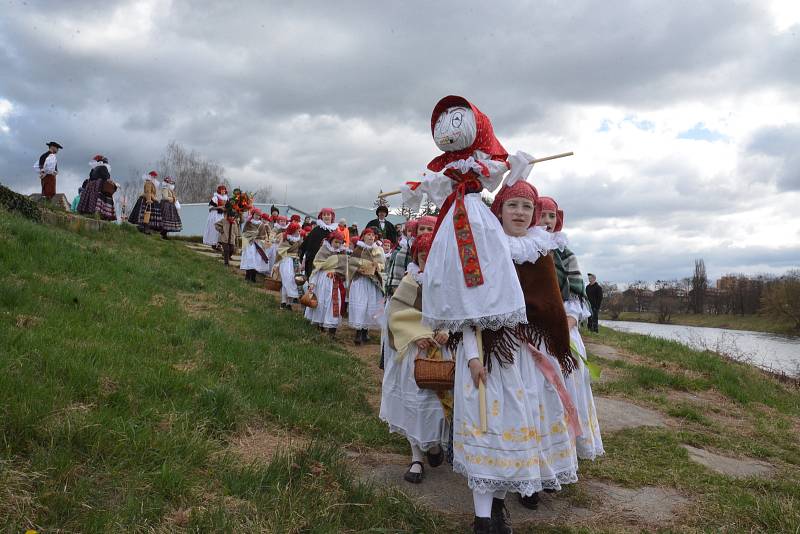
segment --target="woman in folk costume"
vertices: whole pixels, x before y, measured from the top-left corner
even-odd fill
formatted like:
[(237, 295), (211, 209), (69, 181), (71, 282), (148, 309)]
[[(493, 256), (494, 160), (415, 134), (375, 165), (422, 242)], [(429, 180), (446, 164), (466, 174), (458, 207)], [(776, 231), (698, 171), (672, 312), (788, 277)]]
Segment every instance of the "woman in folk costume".
[(251, 216), (244, 226), (242, 237), (248, 241), (248, 245), (243, 251), (241, 256), (240, 269), (246, 272), (245, 279), (255, 284), (257, 272), (264, 274), (269, 272), (272, 264), (270, 263), (267, 251), (267, 244), (270, 240), (270, 232), (268, 224), (261, 220), (263, 215), (260, 209), (255, 208), (251, 210)]
[(276, 255), (277, 257), (277, 248), (280, 240), (280, 236), (288, 227), (290, 223), (288, 218), (283, 215), (279, 215), (272, 218), (272, 239), (266, 250), (271, 266), (277, 265)]
[(300, 249), (299, 258), (305, 270), (306, 278), (310, 279), (313, 268), (313, 264), (315, 256), (320, 249), (323, 241), (329, 234), (337, 229), (337, 225), (333, 222), (335, 218), (335, 213), (333, 209), (329, 208), (323, 208), (319, 213), (315, 226), (304, 239)]
[(347, 274), (347, 265), (348, 259), (343, 242), (343, 236), (339, 231), (331, 231), (315, 255), (313, 262), (313, 272), (309, 280), (309, 290), (314, 292), (319, 303), (316, 308), (306, 308), (305, 317), (322, 330), (326, 330), (333, 339), (340, 321), (345, 302), (345, 278)]
[(144, 185), (143, 192), (137, 200), (129, 216), (128, 221), (133, 224), (137, 225), (140, 231), (149, 234), (151, 229), (160, 230), (161, 226), (161, 212), (158, 194), (159, 183), (157, 179), (158, 175), (157, 171), (151, 171), (143, 177)]
[(168, 175), (164, 180), (161, 190), (161, 199), (160, 203), (162, 219), (161, 238), (167, 239), (167, 232), (180, 232), (182, 229), (182, 222), (179, 214), (180, 204), (175, 193), (175, 180)]
[(114, 207), (113, 196), (106, 194), (103, 190), (106, 182), (111, 181), (110, 168), (107, 158), (101, 155), (96, 155), (90, 163), (90, 172), (89, 177), (83, 189), (77, 208), (78, 213), (89, 215), (99, 214), (102, 219), (107, 220), (116, 220), (116, 213)]
[(215, 227), (216, 223), (222, 220), (224, 216), (225, 207), (228, 197), (227, 187), (223, 184), (220, 184), (210, 199), (208, 206), (209, 212), (206, 226), (203, 237), (203, 243), (212, 246), (212, 248), (218, 248), (219, 234)]
[(377, 318), (382, 314), (383, 300), (383, 271), (385, 267), (385, 255), (383, 249), (377, 242), (375, 228), (369, 227), (362, 232), (360, 239), (356, 242), (350, 263), (350, 277), (348, 314), (350, 327), (355, 330), (355, 344), (359, 345), (368, 342), (368, 329), (381, 327)]
[(541, 213), (540, 225), (552, 234), (557, 247), (552, 254), (558, 276), (560, 291), (570, 328), (570, 337), (575, 351), (579, 356), (576, 370), (567, 377), (567, 386), (575, 403), (583, 432), (577, 439), (577, 454), (580, 459), (593, 459), (604, 454), (604, 450), (591, 387), (591, 379), (587, 363), (586, 350), (579, 331), (579, 323), (592, 315), (586, 295), (584, 283), (576, 256), (567, 246), (568, 242), (566, 235), (562, 232), (564, 219), (564, 214), (553, 198), (544, 196), (539, 199), (538, 207)]
[(518, 371), (526, 398), (526, 413), (533, 414), (534, 427), (527, 429), (538, 450), (539, 481), (527, 485), (526, 491), (519, 491), (523, 506), (536, 509), (539, 490), (559, 490), (562, 484), (577, 482), (577, 464), (574, 440), (581, 432), (578, 415), (565, 378), (575, 371), (577, 363), (571, 352), (568, 324), (562, 303), (555, 266), (550, 254), (557, 246), (551, 235), (537, 225), (536, 208), (538, 196), (536, 189), (523, 179), (503, 186), (494, 199), (492, 210), (501, 221), (525, 298), (527, 322), (512, 329), (504, 328), (483, 333), (484, 352), (491, 363), (500, 362), (508, 388), (503, 390), (501, 405), (506, 405), (509, 395), (514, 395), (514, 380)]
[(415, 359), (419, 356), (443, 358), (442, 347), (446, 345), (449, 335), (445, 332), (432, 330), (422, 324), (422, 281), (426, 260), (433, 240), (430, 234), (419, 239), (414, 244), (414, 260), (420, 268), (415, 274), (408, 273), (400, 283), (388, 308), (388, 335), (385, 366), (381, 394), (380, 418), (388, 424), (390, 432), (399, 433), (410, 442), (412, 462), (403, 478), (412, 483), (421, 483), (424, 477), (423, 456), (427, 457), (430, 467), (438, 467), (444, 459), (442, 442), (446, 440), (447, 416), (452, 417), (452, 394), (439, 396), (435, 391), (418, 387), (414, 377)]
[(299, 259), (298, 261), (299, 250), (302, 243), (301, 233), (301, 229), (298, 223), (292, 222), (280, 236), (280, 241), (277, 247), (277, 253), (276, 258), (278, 271), (280, 275), (281, 283), (281, 309), (292, 311), (292, 304), (296, 302), (300, 295), (298, 285), (295, 277), (299, 270)]
[[(501, 224), (481, 199), (481, 190), (497, 190), (508, 170), (513, 178), (528, 166), (529, 159), (519, 154), (510, 158), (495, 136), (489, 118), (464, 98), (450, 95), (436, 104), (431, 117), (431, 131), (437, 146), (445, 152), (433, 159), (419, 180), (402, 187), (404, 205), (417, 210), (423, 193), (440, 208), (432, 249), (427, 260), (423, 288), (423, 321), (433, 329), (450, 330), (460, 337), (456, 350), (456, 380), (454, 392), (454, 469), (465, 476), (472, 491), (475, 510), (475, 532), (510, 531), (504, 516), (506, 490), (530, 494), (541, 488), (538, 444), (531, 434), (536, 428), (534, 413), (516, 395), (518, 390), (525, 399), (522, 381), (505, 405), (508, 383), (504, 372), (487, 373), (490, 358), (482, 356), (482, 330), (512, 329), (527, 322), (525, 299)], [(480, 381), (485, 383), (485, 396), (481, 395)]]

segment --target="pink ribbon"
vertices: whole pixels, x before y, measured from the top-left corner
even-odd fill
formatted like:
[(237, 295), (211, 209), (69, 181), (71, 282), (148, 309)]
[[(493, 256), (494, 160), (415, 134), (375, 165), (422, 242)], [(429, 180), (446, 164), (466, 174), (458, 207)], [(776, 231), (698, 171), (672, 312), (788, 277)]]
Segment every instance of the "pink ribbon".
[(578, 417), (576, 408), (562, 380), (561, 380), (554, 364), (532, 345), (528, 343), (531, 354), (535, 362), (546, 379), (556, 390), (565, 409), (569, 435), (574, 442), (576, 438), (582, 435), (582, 431)]

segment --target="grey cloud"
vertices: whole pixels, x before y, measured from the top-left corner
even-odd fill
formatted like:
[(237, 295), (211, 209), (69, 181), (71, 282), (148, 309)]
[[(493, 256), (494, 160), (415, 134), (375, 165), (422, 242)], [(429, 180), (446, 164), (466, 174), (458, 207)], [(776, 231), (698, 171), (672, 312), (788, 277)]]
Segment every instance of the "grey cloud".
[(752, 155), (764, 155), (774, 159), (775, 163), (772, 169), (772, 177), (780, 189), (786, 191), (800, 191), (800, 125), (793, 124), (781, 126), (763, 128), (754, 133), (752, 138), (747, 147), (747, 152)]

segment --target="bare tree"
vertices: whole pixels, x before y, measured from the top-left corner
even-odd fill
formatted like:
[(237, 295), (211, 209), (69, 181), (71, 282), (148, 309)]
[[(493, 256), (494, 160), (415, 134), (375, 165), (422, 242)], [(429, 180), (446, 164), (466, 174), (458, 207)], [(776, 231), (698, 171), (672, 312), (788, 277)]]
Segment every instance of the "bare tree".
[(118, 185), (118, 190), (114, 197), (115, 204), (118, 206), (120, 214), (123, 218), (127, 217), (139, 197), (143, 192), (143, 183), (142, 176), (144, 173), (141, 168), (134, 167), (130, 167), (125, 177), (120, 179), (116, 176), (113, 178)]
[(610, 318), (613, 320), (617, 320), (623, 310), (623, 295), (620, 293), (617, 284), (601, 283), (603, 293), (602, 310), (609, 314)]
[(273, 195), (273, 191), (272, 187), (268, 185), (264, 185), (255, 191), (253, 196), (254, 202), (263, 203), (270, 203), (274, 204), (276, 201)]
[(789, 319), (794, 322), (794, 326), (796, 330), (800, 331), (800, 270), (792, 270), (782, 277), (771, 282), (764, 291), (762, 299), (762, 312), (776, 319)]
[(655, 311), (657, 314), (657, 321), (662, 324), (667, 324), (671, 322), (671, 317), (677, 310), (679, 305), (678, 294), (678, 282), (675, 280), (658, 280), (655, 285), (654, 297), (653, 302)]
[(206, 159), (194, 150), (188, 150), (175, 141), (170, 141), (157, 165), (159, 174), (163, 176), (172, 176), (176, 181), (175, 190), (178, 198), (183, 202), (206, 202), (219, 184), (225, 184), (230, 190), (230, 185), (224, 176), (225, 170), (219, 163)]
[(691, 281), (690, 299), (692, 312), (699, 315), (705, 312), (705, 298), (708, 287), (708, 280), (705, 265), (703, 259), (696, 259), (695, 262), (694, 274)]

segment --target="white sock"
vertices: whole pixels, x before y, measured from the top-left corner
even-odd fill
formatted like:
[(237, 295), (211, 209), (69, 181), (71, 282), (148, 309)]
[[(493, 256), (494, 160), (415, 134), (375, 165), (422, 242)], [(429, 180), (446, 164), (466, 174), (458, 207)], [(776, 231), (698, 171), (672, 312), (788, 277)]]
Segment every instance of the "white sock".
[(476, 517), (487, 518), (491, 517), (492, 504), (494, 496), (494, 492), (480, 493), (476, 490), (473, 490), (473, 499)]
[[(417, 446), (409, 442), (410, 444), (412, 455), (412, 462), (423, 462), (423, 453), (421, 449)], [(422, 466), (418, 464), (414, 464), (409, 468), (410, 472), (415, 473), (420, 473), (422, 470)]]
[(493, 497), (496, 499), (504, 500), (506, 496), (507, 492), (506, 490), (497, 490), (499, 491), (495, 491)]

